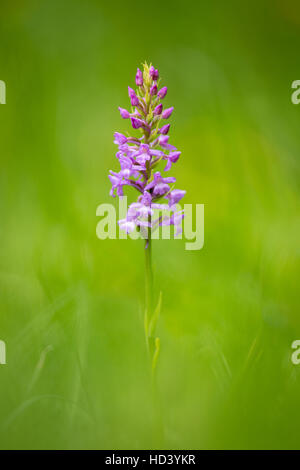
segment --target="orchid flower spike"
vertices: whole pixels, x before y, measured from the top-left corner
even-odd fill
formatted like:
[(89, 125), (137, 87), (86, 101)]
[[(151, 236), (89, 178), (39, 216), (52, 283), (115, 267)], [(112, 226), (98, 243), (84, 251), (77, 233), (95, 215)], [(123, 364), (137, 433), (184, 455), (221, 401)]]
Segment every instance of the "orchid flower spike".
[[(176, 204), (185, 195), (185, 191), (173, 188), (176, 179), (172, 177), (163, 177), (158, 168), (159, 163), (163, 160), (165, 161), (164, 172), (168, 172), (179, 159), (181, 152), (174, 146), (169, 143), (169, 136), (170, 124), (163, 124), (163, 120), (170, 118), (174, 110), (173, 106), (165, 109), (161, 102), (167, 94), (167, 86), (162, 87), (158, 92), (157, 82), (160, 72), (152, 65), (143, 64), (143, 73), (138, 67), (135, 78), (137, 90), (127, 87), (131, 105), (131, 112), (124, 108), (119, 107), (120, 116), (124, 119), (129, 119), (133, 129), (141, 134), (137, 137), (127, 137), (123, 134), (116, 132), (114, 141), (118, 148), (117, 156), (120, 166), (119, 172), (110, 171), (109, 178), (112, 184), (111, 196), (123, 197), (125, 186), (130, 186), (138, 190), (138, 201), (129, 207), (126, 218), (119, 221), (120, 228), (128, 232), (132, 231), (136, 228), (147, 227), (153, 229), (159, 225), (178, 225), (182, 223), (183, 213), (176, 212)], [(159, 220), (153, 220), (153, 209), (158, 209), (162, 211), (168, 210), (172, 214)], [(168, 203), (159, 203), (160, 198), (166, 199)]]

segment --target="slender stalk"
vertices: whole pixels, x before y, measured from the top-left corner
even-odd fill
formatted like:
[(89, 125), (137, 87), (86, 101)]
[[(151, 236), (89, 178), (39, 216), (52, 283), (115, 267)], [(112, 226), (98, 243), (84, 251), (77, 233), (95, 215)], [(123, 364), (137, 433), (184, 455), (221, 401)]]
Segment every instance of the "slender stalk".
[[(153, 284), (152, 261), (152, 254), (151, 231), (151, 215), (149, 215), (148, 220), (149, 226), (147, 229), (147, 237), (145, 240), (145, 330), (146, 340), (148, 352), (151, 355), (149, 340), (149, 323), (152, 315), (153, 303)], [(145, 116), (147, 116), (149, 111), (149, 106), (151, 102), (151, 97), (147, 92), (146, 99), (146, 105)], [(151, 175), (151, 167), (150, 162), (146, 162), (146, 176), (148, 182)], [(148, 139), (149, 135), (145, 128), (143, 129), (144, 139), (145, 144), (148, 144)]]
[[(147, 348), (151, 366), (151, 380), (152, 396), (154, 411), (154, 420), (155, 430), (154, 434), (156, 440), (161, 446), (164, 441), (164, 430), (162, 410), (160, 404), (160, 402), (156, 379), (156, 365), (159, 352), (159, 338), (153, 339), (150, 325), (154, 315), (153, 302), (153, 284), (152, 261), (152, 251), (151, 228), (148, 228), (147, 238), (145, 241), (145, 313), (145, 332)], [(149, 221), (151, 224), (151, 216), (149, 216)]]
[[(150, 353), (149, 336), (149, 322), (152, 315), (153, 307), (153, 284), (152, 261), (152, 251), (151, 230), (150, 226), (148, 229), (147, 238), (145, 241), (145, 250), (144, 248), (145, 254), (145, 331), (147, 347)], [(150, 223), (151, 221), (151, 215), (150, 218)]]

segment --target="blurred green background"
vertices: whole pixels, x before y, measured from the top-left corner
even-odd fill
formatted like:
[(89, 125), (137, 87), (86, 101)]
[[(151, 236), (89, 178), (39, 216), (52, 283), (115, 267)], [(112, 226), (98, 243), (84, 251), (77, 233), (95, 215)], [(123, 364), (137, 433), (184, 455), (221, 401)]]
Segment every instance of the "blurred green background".
[[(7, 104), (0, 106), (1, 151), (0, 194), (0, 297), (1, 301), (0, 338), (7, 344), (7, 365), (0, 365), (0, 448), (200, 449), (205, 448), (300, 448), (300, 367), (291, 364), (291, 341), (300, 338), (299, 299), (299, 243), (300, 107), (291, 103), (291, 81), (299, 79), (300, 7), (298, 0), (275, 0), (184, 2), (176, 0), (152, 3), (84, 0), (1, 1), (0, 29), (0, 78), (7, 84)], [(118, 203), (109, 197), (108, 170), (118, 168), (112, 134), (129, 130), (129, 122), (121, 120), (117, 106), (128, 107), (127, 85), (133, 86), (136, 67), (146, 60), (158, 67), (164, 84), (169, 88), (166, 105), (174, 107), (170, 139), (183, 153), (172, 173), (177, 177), (177, 187), (188, 190), (184, 203), (205, 203), (205, 245), (201, 251), (185, 251), (184, 241), (154, 241), (153, 253), (156, 291), (163, 290), (163, 308), (158, 330), (162, 345), (157, 377), (157, 399), (153, 402), (143, 330), (144, 260), (143, 241), (96, 239), (96, 207), (102, 203)]]

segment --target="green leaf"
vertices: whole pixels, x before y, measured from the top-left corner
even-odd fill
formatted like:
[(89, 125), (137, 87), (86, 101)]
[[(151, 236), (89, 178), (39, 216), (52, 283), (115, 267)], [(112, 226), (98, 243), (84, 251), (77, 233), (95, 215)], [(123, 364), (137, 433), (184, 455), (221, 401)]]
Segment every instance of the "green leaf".
[(154, 374), (156, 369), (158, 357), (159, 357), (160, 349), (160, 339), (157, 337), (155, 340), (155, 349), (152, 361), (152, 373)]
[(155, 334), (156, 327), (160, 314), (162, 302), (162, 290), (159, 295), (159, 298), (157, 306), (150, 320), (149, 325), (148, 333), (149, 337), (153, 337)]

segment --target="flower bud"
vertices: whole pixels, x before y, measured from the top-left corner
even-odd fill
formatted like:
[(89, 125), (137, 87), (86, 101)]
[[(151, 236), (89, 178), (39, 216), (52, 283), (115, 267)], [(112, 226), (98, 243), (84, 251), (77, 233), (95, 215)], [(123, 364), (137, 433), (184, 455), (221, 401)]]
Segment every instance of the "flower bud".
[(157, 69), (155, 69), (152, 65), (149, 70), (149, 74), (151, 78), (155, 81), (157, 81), (159, 77), (159, 74)]
[(153, 112), (154, 116), (155, 114), (156, 116), (161, 114), (162, 112), (163, 107), (162, 104), (158, 104), (155, 108)]
[(127, 110), (120, 107), (119, 108), (118, 107), (120, 114), (123, 119), (127, 119), (130, 117), (130, 113)]
[(118, 132), (115, 132), (114, 135), (115, 140), (113, 141), (117, 144), (123, 144), (127, 142), (127, 137), (122, 134)]
[(133, 95), (135, 95), (135, 91), (130, 87), (128, 85), (128, 94), (131, 99), (132, 94)]
[(138, 129), (144, 126), (144, 122), (140, 119), (133, 117), (131, 117), (131, 122), (132, 126), (134, 129)]
[(158, 96), (161, 100), (162, 99), (166, 96), (167, 92), (167, 88), (166, 86), (162, 88), (158, 91)]
[(160, 131), (160, 133), (164, 135), (168, 134), (170, 128), (170, 124), (165, 124), (167, 125), (162, 126), (159, 131)]
[(171, 115), (174, 109), (174, 107), (170, 107), (170, 108), (164, 110), (162, 114), (162, 118), (165, 119), (169, 118)]
[(131, 104), (132, 106), (136, 106), (139, 105), (139, 101), (138, 97), (137, 97), (135, 92), (132, 88), (128, 87), (128, 93), (130, 98)]
[(157, 85), (155, 84), (153, 84), (150, 89), (150, 95), (153, 96), (157, 94)]
[(138, 67), (135, 79), (137, 87), (138, 86), (142, 86), (143, 84), (143, 75), (140, 69)]
[(133, 97), (133, 94), (130, 98), (131, 104), (133, 106), (138, 106), (139, 104), (139, 100), (137, 96), (135, 94)]

